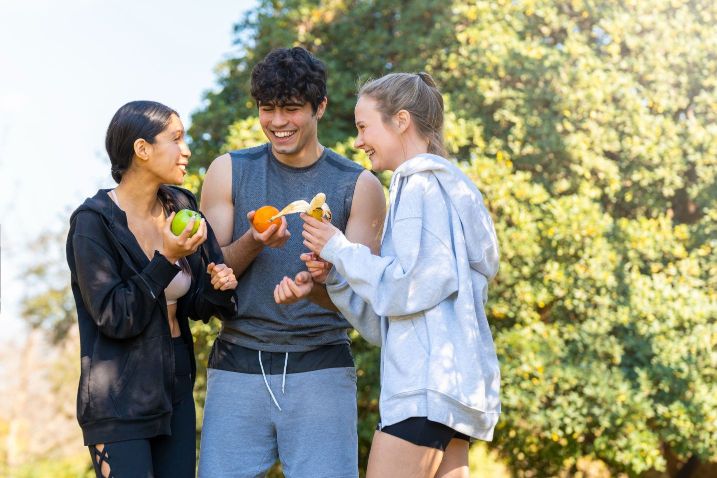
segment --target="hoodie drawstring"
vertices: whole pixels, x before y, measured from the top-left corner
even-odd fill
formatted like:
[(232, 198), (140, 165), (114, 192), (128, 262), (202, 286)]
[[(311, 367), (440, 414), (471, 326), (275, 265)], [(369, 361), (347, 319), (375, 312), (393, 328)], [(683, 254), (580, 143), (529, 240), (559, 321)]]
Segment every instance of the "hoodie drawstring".
[[(274, 403), (281, 412), (282, 410), (276, 398), (271, 389), (266, 376), (262, 361), (261, 350), (259, 350), (258, 355), (260, 367), (265, 385)], [(285, 355), (285, 360), (283, 372), (282, 377), (282, 395), (285, 391), (285, 385), (286, 373), (288, 362), (288, 351)]]

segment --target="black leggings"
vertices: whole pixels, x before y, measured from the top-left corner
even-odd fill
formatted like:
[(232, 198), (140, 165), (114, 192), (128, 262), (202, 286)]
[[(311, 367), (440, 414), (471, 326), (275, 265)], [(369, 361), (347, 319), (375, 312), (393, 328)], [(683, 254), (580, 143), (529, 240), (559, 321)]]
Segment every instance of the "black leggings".
[(172, 436), (162, 435), (145, 439), (137, 439), (105, 443), (103, 447), (94, 445), (88, 446), (97, 478), (132, 478), (136, 477), (149, 478), (193, 478), (195, 474), (196, 460), (195, 435), (196, 419), (190, 372), (189, 351), (180, 338), (174, 338), (175, 360), (175, 382), (171, 423)]

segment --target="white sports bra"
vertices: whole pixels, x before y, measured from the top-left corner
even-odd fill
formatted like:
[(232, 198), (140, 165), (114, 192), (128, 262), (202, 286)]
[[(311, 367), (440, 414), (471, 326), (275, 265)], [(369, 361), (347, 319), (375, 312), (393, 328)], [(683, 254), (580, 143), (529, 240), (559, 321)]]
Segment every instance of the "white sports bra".
[(170, 283), (165, 289), (165, 296), (167, 305), (175, 304), (179, 298), (183, 297), (189, 290), (191, 285), (191, 278), (190, 274), (182, 270), (177, 273)]
[[(191, 275), (187, 272), (183, 270), (180, 270), (165, 289), (165, 296), (167, 305), (175, 305), (179, 298), (183, 297), (189, 290), (191, 286)], [(120, 207), (119, 201), (114, 190), (110, 190), (109, 195), (114, 202)], [(175, 264), (179, 265), (179, 261)]]

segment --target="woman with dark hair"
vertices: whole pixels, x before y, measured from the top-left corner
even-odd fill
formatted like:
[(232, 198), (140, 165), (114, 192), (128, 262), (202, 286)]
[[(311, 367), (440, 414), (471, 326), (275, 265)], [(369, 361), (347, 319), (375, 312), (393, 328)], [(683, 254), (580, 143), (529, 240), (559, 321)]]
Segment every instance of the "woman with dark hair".
[(233, 319), (236, 309), (233, 291), (237, 283), (232, 270), (226, 266), (211, 229), (203, 218), (193, 235), (194, 219), (190, 221), (178, 237), (169, 228), (176, 213), (182, 209), (198, 210), (193, 193), (173, 185), (182, 183), (191, 154), (185, 142), (183, 125), (175, 111), (159, 103), (146, 101), (135, 101), (122, 106), (115, 114), (107, 130), (106, 147), (112, 166), (112, 176), (119, 186), (111, 190), (100, 190), (72, 214), (66, 252), (71, 274), (71, 284), (77, 308), (81, 348), (81, 370), (76, 413), (98, 477), (193, 477), (195, 472), (195, 412), (192, 391), (196, 370), (188, 318), (207, 322), (213, 315)]

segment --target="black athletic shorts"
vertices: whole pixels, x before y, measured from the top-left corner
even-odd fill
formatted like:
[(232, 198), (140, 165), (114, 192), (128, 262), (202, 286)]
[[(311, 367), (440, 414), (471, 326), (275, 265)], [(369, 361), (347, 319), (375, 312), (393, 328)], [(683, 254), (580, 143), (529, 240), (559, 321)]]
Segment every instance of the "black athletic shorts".
[(445, 451), (451, 439), (455, 438), (470, 441), (469, 437), (443, 424), (429, 420), (425, 417), (413, 417), (397, 423), (377, 429), (381, 431), (410, 442), (416, 445), (429, 447)]

